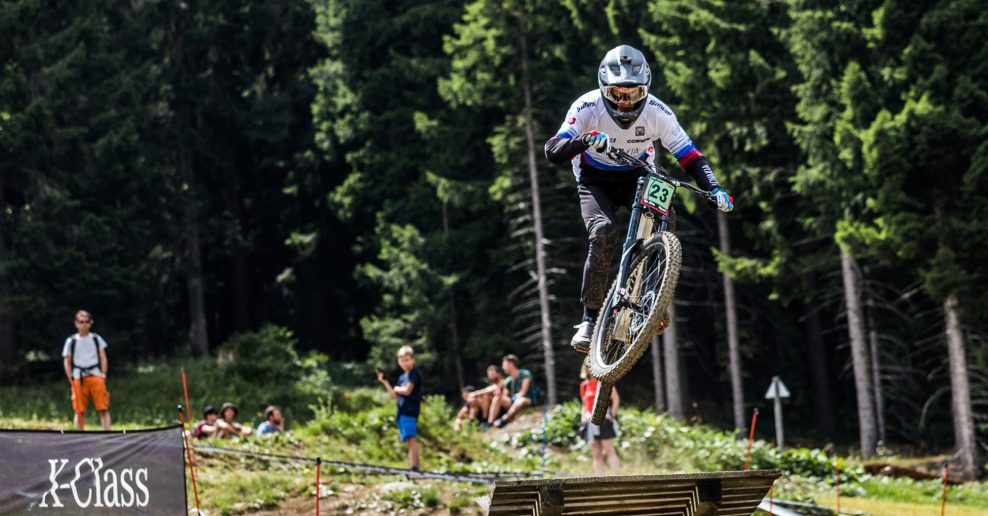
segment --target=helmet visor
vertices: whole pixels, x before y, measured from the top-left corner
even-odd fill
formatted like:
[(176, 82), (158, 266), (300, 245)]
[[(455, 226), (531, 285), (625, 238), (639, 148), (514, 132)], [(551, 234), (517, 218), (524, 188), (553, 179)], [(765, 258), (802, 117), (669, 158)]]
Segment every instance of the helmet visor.
[(647, 95), (647, 87), (642, 84), (637, 86), (608, 86), (604, 88), (604, 94), (607, 99), (615, 103), (626, 103), (635, 104), (644, 99)]

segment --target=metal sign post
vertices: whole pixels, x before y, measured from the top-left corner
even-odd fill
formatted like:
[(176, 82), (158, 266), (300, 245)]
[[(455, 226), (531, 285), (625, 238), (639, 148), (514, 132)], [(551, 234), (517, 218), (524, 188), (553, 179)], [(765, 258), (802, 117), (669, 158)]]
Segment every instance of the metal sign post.
[(765, 399), (774, 400), (774, 406), (775, 424), (778, 450), (782, 451), (784, 447), (783, 418), (782, 413), (782, 398), (790, 398), (790, 392), (778, 376), (773, 376), (771, 385), (765, 395)]

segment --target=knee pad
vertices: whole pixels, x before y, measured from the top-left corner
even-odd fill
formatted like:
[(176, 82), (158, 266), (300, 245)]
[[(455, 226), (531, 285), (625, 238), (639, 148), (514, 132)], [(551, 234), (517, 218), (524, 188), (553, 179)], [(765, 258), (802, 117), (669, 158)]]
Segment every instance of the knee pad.
[(592, 246), (599, 246), (605, 249), (609, 249), (616, 245), (618, 240), (618, 231), (614, 224), (610, 221), (603, 218), (594, 220), (589, 232), (589, 240)]

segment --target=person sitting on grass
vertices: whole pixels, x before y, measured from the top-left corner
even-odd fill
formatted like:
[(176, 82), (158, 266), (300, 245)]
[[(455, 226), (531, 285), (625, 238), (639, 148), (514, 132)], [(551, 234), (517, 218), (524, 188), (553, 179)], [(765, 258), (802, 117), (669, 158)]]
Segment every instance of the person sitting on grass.
[[(502, 368), (506, 376), (503, 381), (500, 400), (492, 405), (490, 418), (493, 419), (493, 425), (500, 428), (509, 422), (523, 409), (540, 403), (539, 390), (535, 384), (533, 375), (529, 370), (519, 368), (519, 358), (513, 354), (507, 354), (502, 361)], [(496, 416), (507, 406), (507, 413), (501, 417)]]
[(232, 402), (226, 402), (221, 406), (220, 415), (226, 428), (223, 428), (224, 437), (228, 437), (232, 438), (237, 437), (248, 437), (253, 433), (253, 429), (249, 426), (235, 422), (235, 418), (238, 413), (238, 409)]
[(206, 406), (203, 411), (203, 419), (193, 425), (192, 437), (200, 439), (215, 437), (225, 437), (225, 431), (227, 424), (219, 419), (219, 412), (212, 406)]
[(488, 413), (493, 397), (493, 393), (477, 391), (471, 384), (463, 388), (462, 393), (464, 404), (457, 414), (454, 424), (454, 431), (460, 431), (463, 427), (463, 420), (487, 424), (486, 415)]
[(406, 344), (397, 351), (398, 363), (403, 372), (400, 376), (396, 386), (392, 387), (383, 370), (377, 369), (377, 379), (385, 387), (392, 399), (397, 400), (397, 422), (400, 440), (408, 443), (408, 455), (410, 468), (414, 471), (419, 471), (419, 452), (417, 444), (417, 420), (419, 415), (422, 396), (422, 377), (418, 369), (414, 367), (415, 362), (413, 349)]
[(284, 432), (284, 422), (279, 407), (272, 405), (265, 408), (265, 421), (260, 424), (257, 429), (257, 434), (261, 436), (270, 435)]

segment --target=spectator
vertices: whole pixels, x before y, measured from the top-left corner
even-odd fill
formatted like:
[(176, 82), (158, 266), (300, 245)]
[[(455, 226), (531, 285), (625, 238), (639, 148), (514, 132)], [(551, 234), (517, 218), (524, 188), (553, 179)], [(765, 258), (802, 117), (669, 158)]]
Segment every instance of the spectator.
[(503, 384), (503, 377), (500, 370), (497, 365), (491, 364), (487, 367), (487, 378), (489, 385), (482, 389), (473, 393), (473, 397), (491, 396), (486, 406), (483, 410), (484, 418), (484, 428), (486, 429), (490, 427), (496, 419), (497, 415), (494, 408), (496, 404), (502, 404), (498, 411), (510, 408), (510, 400), (502, 396)]
[[(500, 400), (492, 406), (491, 416), (494, 426), (500, 428), (509, 422), (524, 408), (538, 404), (540, 401), (538, 388), (535, 384), (533, 375), (529, 370), (519, 368), (519, 358), (512, 353), (504, 357), (502, 361), (502, 368), (506, 376), (502, 383), (502, 387)], [(507, 413), (502, 417), (497, 417), (501, 410), (507, 407)]]
[(462, 393), (464, 404), (456, 415), (456, 419), (454, 423), (454, 430), (458, 431), (462, 430), (463, 424), (463, 420), (472, 421), (476, 421), (480, 423), (487, 424), (486, 416), (488, 412), (493, 398), (493, 394), (489, 392), (477, 391), (471, 384), (463, 388)]
[(595, 474), (599, 476), (605, 475), (604, 457), (606, 454), (612, 475), (618, 475), (620, 467), (619, 459), (615, 452), (614, 442), (617, 432), (615, 420), (620, 401), (616, 386), (611, 389), (609, 407), (605, 419), (601, 425), (594, 425), (590, 422), (596, 398), (599, 381), (590, 376), (588, 368), (584, 363), (581, 372), (580, 394), (583, 406), (580, 433), (590, 446)]
[(284, 422), (279, 407), (272, 405), (265, 408), (265, 421), (260, 424), (257, 429), (257, 434), (262, 436), (265, 435), (270, 435), (284, 432)]
[(111, 427), (111, 419), (109, 411), (110, 396), (106, 386), (106, 378), (108, 367), (106, 352), (107, 343), (102, 337), (90, 331), (94, 321), (91, 314), (84, 310), (79, 310), (75, 316), (75, 325), (77, 333), (67, 338), (63, 348), (63, 367), (71, 387), (71, 399), (75, 415), (73, 421), (78, 429), (83, 430), (85, 413), (91, 398), (94, 407), (99, 413), (103, 429), (109, 431)]
[(401, 347), (397, 353), (399, 365), (403, 372), (400, 376), (396, 386), (392, 387), (382, 370), (377, 369), (377, 379), (386, 389), (392, 398), (397, 400), (397, 422), (400, 440), (408, 444), (409, 467), (414, 471), (419, 471), (419, 452), (417, 444), (417, 421), (419, 414), (422, 395), (422, 378), (418, 369), (414, 367), (415, 362), (413, 349), (407, 345)]
[(203, 411), (203, 420), (196, 423), (193, 428), (192, 436), (196, 438), (225, 437), (227, 424), (219, 419), (219, 412), (212, 406), (206, 406)]
[(225, 428), (222, 428), (225, 437), (248, 437), (253, 433), (253, 429), (248, 425), (242, 425), (236, 422), (235, 419), (238, 413), (238, 409), (232, 402), (226, 402), (221, 406), (220, 411), (221, 421), (225, 424)]

